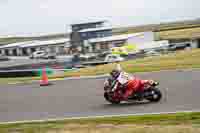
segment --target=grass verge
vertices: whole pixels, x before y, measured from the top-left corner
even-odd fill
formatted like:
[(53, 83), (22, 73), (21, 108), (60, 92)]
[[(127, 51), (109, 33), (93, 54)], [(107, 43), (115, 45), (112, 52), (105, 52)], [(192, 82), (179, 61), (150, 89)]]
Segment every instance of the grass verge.
[[(200, 59), (199, 61), (200, 53), (200, 49), (195, 49), (197, 50), (186, 51), (176, 52), (176, 53), (159, 56), (151, 57), (147, 57), (143, 59), (138, 59), (122, 62), (120, 63), (123, 69), (128, 72), (132, 73), (139, 72), (148, 72), (164, 70), (184, 69), (196, 68), (200, 68)], [(109, 73), (115, 66), (117, 64), (113, 63), (111, 64), (101, 65), (94, 67), (84, 68), (79, 70), (66, 72), (63, 74), (49, 77), (50, 79), (59, 78), (69, 77), (80, 76), (85, 76), (100, 75)], [(28, 78), (27, 77), (23, 78), (0, 78), (0, 84), (4, 84), (16, 82), (28, 82), (32, 80), (38, 80), (41, 78), (39, 77), (32, 77)]]
[[(140, 72), (148, 72), (164, 70), (182, 69), (195, 68), (200, 68), (200, 61), (199, 59), (200, 55), (200, 51), (198, 48), (197, 50), (187, 51), (176, 52), (176, 53), (159, 56), (151, 57), (147, 57), (143, 59), (137, 59), (124, 62), (122, 62), (120, 63), (123, 69), (124, 70), (131, 73)], [(80, 75), (82, 76), (91, 75), (99, 75), (108, 73), (114, 68), (116, 64), (114, 63), (112, 64), (101, 65), (99, 66), (93, 67), (77, 70), (79, 71), (70, 72), (66, 72), (65, 74), (66, 78), (68, 76)]]
[(69, 133), (70, 131), (77, 132), (84, 132), (82, 133), (90, 132), (94, 132), (92, 131), (98, 132), (106, 130), (118, 132), (120, 131), (123, 132), (127, 132), (127, 133), (135, 131), (139, 133), (144, 133), (149, 132), (149, 129), (153, 133), (152, 131), (162, 133), (166, 132), (165, 128), (166, 129), (170, 130), (170, 131), (183, 133), (185, 132), (180, 129), (184, 129), (189, 132), (193, 133), (193, 131), (200, 131), (200, 113), (199, 112), (195, 113), (185, 113), (167, 114), (155, 115), (133, 116), (116, 117), (98, 118), (83, 119), (69, 120), (54, 121), (44, 122), (37, 122), (33, 123), (33, 122), (28, 123), (8, 124), (1, 124), (0, 127), (0, 132), (3, 133), (9, 133), (13, 132), (22, 133), (39, 133), (37, 132), (44, 133), (58, 133), (56, 132), (63, 133)]

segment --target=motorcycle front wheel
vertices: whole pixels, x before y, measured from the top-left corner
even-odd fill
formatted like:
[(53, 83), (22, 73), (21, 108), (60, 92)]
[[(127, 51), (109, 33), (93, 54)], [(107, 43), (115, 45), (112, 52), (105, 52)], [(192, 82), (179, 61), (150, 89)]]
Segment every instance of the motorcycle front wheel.
[(113, 104), (120, 104), (121, 101), (119, 100), (115, 100), (112, 98), (112, 94), (107, 94), (109, 93), (105, 92), (104, 95), (105, 100)]
[(155, 88), (151, 89), (152, 90), (148, 93), (151, 93), (150, 96), (149, 95), (146, 99), (150, 101), (151, 102), (159, 102), (161, 100), (162, 96), (162, 94), (160, 90)]

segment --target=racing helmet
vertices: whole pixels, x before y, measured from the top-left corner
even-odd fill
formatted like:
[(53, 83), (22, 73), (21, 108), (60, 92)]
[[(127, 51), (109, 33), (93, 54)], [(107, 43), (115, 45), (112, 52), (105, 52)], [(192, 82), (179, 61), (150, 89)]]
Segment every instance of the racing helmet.
[(117, 79), (120, 74), (120, 71), (116, 69), (115, 69), (111, 71), (110, 75), (115, 79)]

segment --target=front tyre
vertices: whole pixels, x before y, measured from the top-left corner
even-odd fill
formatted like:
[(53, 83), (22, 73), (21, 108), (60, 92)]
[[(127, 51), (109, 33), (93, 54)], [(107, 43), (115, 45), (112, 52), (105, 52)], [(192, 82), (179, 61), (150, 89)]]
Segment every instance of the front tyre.
[(150, 93), (151, 93), (151, 96), (146, 99), (152, 102), (159, 102), (161, 100), (162, 96), (162, 94), (160, 90), (156, 89), (152, 89)]
[(113, 104), (120, 104), (121, 101), (120, 100), (116, 100), (112, 98), (112, 94), (109, 94), (105, 92), (104, 95), (105, 100)]

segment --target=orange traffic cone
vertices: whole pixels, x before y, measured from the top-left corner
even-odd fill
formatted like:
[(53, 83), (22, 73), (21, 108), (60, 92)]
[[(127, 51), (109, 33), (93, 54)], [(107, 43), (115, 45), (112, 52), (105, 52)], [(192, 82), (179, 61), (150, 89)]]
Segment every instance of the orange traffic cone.
[(51, 84), (48, 82), (48, 77), (45, 69), (43, 69), (42, 72), (42, 78), (40, 82), (40, 86), (47, 86)]

